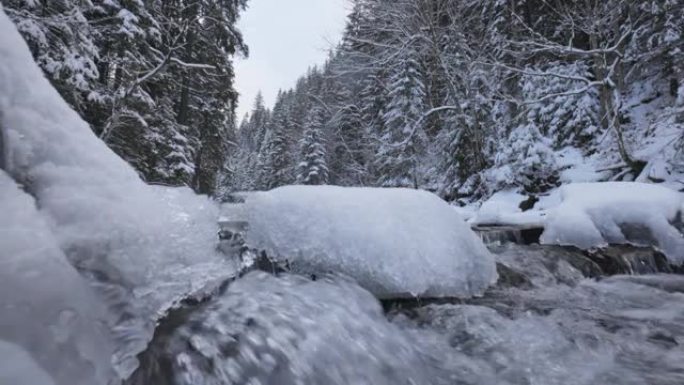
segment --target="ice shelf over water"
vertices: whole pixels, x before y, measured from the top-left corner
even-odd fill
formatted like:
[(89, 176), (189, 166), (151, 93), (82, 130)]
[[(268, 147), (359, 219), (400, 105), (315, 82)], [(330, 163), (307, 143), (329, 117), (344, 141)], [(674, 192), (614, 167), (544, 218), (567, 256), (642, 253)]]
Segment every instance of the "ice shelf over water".
[(545, 244), (554, 244), (573, 245), (585, 249), (609, 244), (632, 243), (640, 245), (653, 245), (662, 250), (672, 262), (680, 264), (684, 261), (684, 237), (672, 224), (682, 220), (681, 216), (684, 209), (684, 194), (661, 186), (650, 184), (627, 182), (605, 182), (603, 183), (579, 183), (562, 186), (560, 190), (562, 200), (559, 206), (549, 210), (541, 242)]

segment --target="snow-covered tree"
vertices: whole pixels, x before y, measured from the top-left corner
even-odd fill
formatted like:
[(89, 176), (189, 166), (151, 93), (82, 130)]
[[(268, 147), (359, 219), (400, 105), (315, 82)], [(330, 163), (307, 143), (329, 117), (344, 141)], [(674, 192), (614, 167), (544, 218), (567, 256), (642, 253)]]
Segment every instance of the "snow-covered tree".
[(266, 189), (272, 189), (284, 185), (291, 184), (294, 180), (294, 172), (293, 157), (291, 151), (291, 123), (289, 115), (289, 105), (285, 93), (280, 93), (279, 97), (273, 109), (272, 116), (268, 125), (265, 139), (260, 153), (261, 159), (261, 170), (258, 187)]
[(200, 192), (212, 194), (219, 173), (231, 148), (227, 145), (235, 124), (233, 116), (237, 95), (233, 87), (232, 55), (247, 52), (240, 33), (235, 27), (239, 12), (245, 8), (246, 0), (161, 1), (157, 0), (59, 0), (41, 1), (11, 0), (3, 4), (26, 38), (42, 68), (61, 94), (107, 144), (137, 169), (146, 181), (190, 186)]
[(420, 153), (425, 140), (422, 123), (422, 116), (424, 109), (425, 90), (418, 60), (415, 52), (405, 56), (396, 64), (389, 82), (388, 103), (383, 116), (384, 124), (384, 130), (376, 160), (377, 167), (380, 177), (378, 184), (383, 186), (402, 187), (418, 187), (419, 176), (418, 171)]
[[(566, 91), (582, 87), (582, 83), (572, 79), (573, 77), (584, 78), (591, 76), (588, 66), (582, 60), (569, 64), (550, 62), (545, 66), (561, 76), (540, 76), (524, 75), (520, 81), (521, 85), (522, 98), (527, 101), (528, 112), (525, 118), (530, 122), (536, 124), (542, 134), (553, 139), (554, 145), (558, 148), (569, 145), (582, 146), (597, 138), (601, 131), (599, 111), (600, 107), (597, 89), (589, 89), (581, 93), (565, 95)], [(529, 72), (536, 72), (543, 73), (544, 69), (539, 70), (532, 68)]]
[(333, 118), (329, 123), (333, 143), (330, 144), (331, 152), (331, 156), (330, 163), (334, 181), (336, 185), (364, 185), (367, 178), (367, 164), (369, 159), (368, 150), (368, 137), (365, 131), (360, 109), (354, 104), (349, 104), (339, 109)]
[(72, 107), (81, 113), (85, 110), (90, 98), (99, 102), (100, 88), (97, 81), (100, 75), (96, 64), (100, 55), (97, 40), (99, 36), (98, 31), (91, 26), (85, 15), (92, 9), (92, 3), (73, 0), (31, 1), (25, 0), (3, 0), (3, 8), (14, 22), (28, 44), (34, 57), (52, 83)]
[(324, 118), (324, 113), (320, 106), (312, 109), (305, 124), (303, 137), (300, 141), (300, 161), (297, 167), (297, 183), (308, 185), (321, 185), (328, 184), (328, 169), (326, 156), (325, 143), (323, 138)]

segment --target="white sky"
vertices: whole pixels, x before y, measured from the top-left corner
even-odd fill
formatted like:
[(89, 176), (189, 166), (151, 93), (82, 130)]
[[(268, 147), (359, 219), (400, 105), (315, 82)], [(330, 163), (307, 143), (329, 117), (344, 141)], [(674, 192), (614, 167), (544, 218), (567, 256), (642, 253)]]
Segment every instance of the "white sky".
[(235, 63), (236, 77), (236, 88), (240, 94), (237, 112), (238, 124), (246, 112), (250, 111), (256, 94), (261, 90), (267, 106), (272, 107), (279, 89), (292, 88), (300, 76), (304, 75), (310, 66), (324, 63), (329, 51), (341, 38), (349, 8), (347, 0), (250, 0), (247, 11), (243, 13), (239, 25), (250, 51), (249, 58), (245, 60), (238, 58)]

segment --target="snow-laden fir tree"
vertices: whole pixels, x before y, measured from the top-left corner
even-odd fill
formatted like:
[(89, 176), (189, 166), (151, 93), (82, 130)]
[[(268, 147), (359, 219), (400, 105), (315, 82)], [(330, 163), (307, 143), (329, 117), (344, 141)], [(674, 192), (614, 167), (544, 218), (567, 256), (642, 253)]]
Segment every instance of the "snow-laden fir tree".
[(136, 169), (144, 180), (175, 185), (187, 185), (203, 193), (213, 193), (217, 178), (231, 147), (227, 146), (235, 123), (232, 116), (237, 98), (233, 85), (232, 55), (247, 52), (241, 35), (235, 26), (239, 12), (245, 8), (247, 0), (203, 0), (190, 2), (183, 0), (90, 0), (86, 1), (66, 0), (33, 1), (11, 0), (2, 3), (29, 43), (38, 62), (61, 94), (105, 142)]
[(569, 145), (582, 146), (597, 138), (600, 131), (599, 99), (597, 90), (592, 88), (580, 93), (564, 94), (584, 86), (581, 82), (572, 80), (572, 78), (581, 78), (591, 76), (588, 66), (582, 60), (569, 64), (550, 62), (545, 69), (533, 68), (528, 69), (530, 73), (544, 73), (544, 71), (551, 71), (559, 76), (523, 76), (520, 81), (522, 90), (522, 98), (527, 104), (528, 112), (526, 116), (527, 120), (536, 124), (542, 134), (555, 140), (554, 146), (558, 148)]
[[(618, 180), (650, 163), (655, 153), (670, 160), (683, 152), (674, 148), (678, 142), (684, 147), (684, 136), (677, 131), (684, 118), (682, 93), (684, 43), (680, 21), (684, 15), (684, 0), (620, 1), (452, 0), (355, 0), (343, 39), (322, 69), (312, 69), (298, 81), (294, 93), (285, 92), (283, 98), (288, 100), (289, 146), (292, 154), (309, 112), (314, 105), (324, 108), (327, 121), (322, 135), (326, 140), (330, 183), (347, 185), (408, 186), (432, 190), (449, 200), (483, 200), (503, 187), (533, 192), (554, 186), (561, 168), (574, 167), (576, 161), (600, 171), (601, 178)], [(346, 151), (360, 137), (367, 160), (346, 156), (356, 151)], [(265, 150), (260, 152), (259, 170), (268, 164)], [(357, 117), (363, 130), (360, 135), (344, 127), (357, 127)], [(560, 157), (570, 153), (582, 158), (570, 161)], [(296, 165), (290, 161), (289, 172), (294, 173)], [(665, 135), (672, 140), (656, 142)], [(349, 106), (359, 107), (359, 115)], [(663, 151), (653, 149), (662, 144)]]
[(310, 112), (305, 123), (303, 137), (300, 141), (300, 161), (297, 167), (296, 183), (308, 185), (323, 185), (328, 184), (328, 171), (325, 142), (323, 137), (324, 121), (324, 111), (319, 107), (314, 107)]
[(426, 95), (419, 64), (417, 53), (408, 48), (406, 53), (392, 69), (393, 73), (389, 82), (388, 103), (383, 116), (384, 128), (375, 162), (379, 177), (378, 184), (387, 187), (418, 187), (420, 155), (425, 142), (425, 137), (422, 124), (422, 115), (425, 111), (424, 102)]
[(3, 8), (14, 22), (28, 44), (34, 57), (54, 86), (75, 110), (83, 112), (87, 107), (89, 97), (96, 97), (100, 91), (98, 81), (100, 75), (96, 64), (100, 55), (96, 41), (100, 36), (86, 17), (86, 13), (92, 10), (92, 3), (73, 0), (30, 1), (24, 0), (8, 0), (2, 2)]
[(367, 180), (368, 144), (368, 137), (365, 131), (360, 109), (354, 104), (349, 104), (339, 109), (329, 123), (331, 132), (330, 155), (331, 180), (337, 185), (365, 185)]
[(519, 188), (520, 192), (535, 193), (545, 192), (558, 185), (559, 179), (559, 168), (552, 147), (552, 141), (540, 133), (539, 128), (532, 118), (532, 116), (528, 116), (528, 122), (514, 128), (506, 141), (502, 142), (497, 150), (494, 167), (487, 174), (487, 182), (492, 191), (513, 187)]
[(291, 184), (294, 180), (293, 154), (291, 152), (291, 124), (288, 101), (286, 97), (287, 93), (279, 93), (278, 99), (273, 109), (272, 115), (268, 125), (264, 142), (260, 151), (261, 163), (261, 172), (259, 176), (258, 188), (271, 189), (281, 186)]

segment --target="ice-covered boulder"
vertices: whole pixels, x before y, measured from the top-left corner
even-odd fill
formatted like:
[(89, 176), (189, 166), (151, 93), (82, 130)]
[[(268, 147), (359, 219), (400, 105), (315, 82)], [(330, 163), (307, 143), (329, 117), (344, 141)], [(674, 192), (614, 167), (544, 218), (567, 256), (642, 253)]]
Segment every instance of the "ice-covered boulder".
[(548, 212), (545, 230), (541, 238), (541, 243), (548, 244), (572, 245), (585, 249), (613, 244), (630, 243), (647, 246), (654, 246), (662, 250), (673, 263), (681, 264), (684, 260), (684, 238), (673, 224), (680, 221), (684, 207), (684, 194), (661, 186), (650, 184), (627, 182), (608, 182), (604, 183), (582, 183), (566, 185), (561, 188), (561, 204)]
[(458, 214), (446, 203), (433, 194), (423, 191), (403, 189), (348, 188), (328, 186), (286, 186), (271, 191), (252, 194), (246, 198), (246, 212), (249, 228), (245, 238), (250, 246), (265, 250), (272, 257), (287, 261), (293, 270), (305, 273), (337, 272), (353, 277), (364, 287), (380, 297), (412, 295), (419, 296), (450, 296), (467, 297), (480, 294), (497, 279), (494, 259), (481, 241)]

